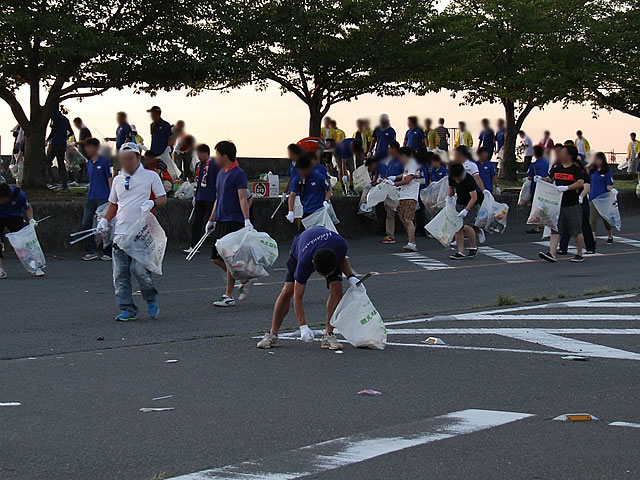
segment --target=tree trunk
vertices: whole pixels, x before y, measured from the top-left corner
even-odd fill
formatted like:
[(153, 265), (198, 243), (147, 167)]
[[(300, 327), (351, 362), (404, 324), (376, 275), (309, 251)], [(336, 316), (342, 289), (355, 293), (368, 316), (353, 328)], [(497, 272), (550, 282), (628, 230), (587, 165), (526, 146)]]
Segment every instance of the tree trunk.
[(506, 125), (505, 130), (505, 140), (503, 156), (503, 162), (500, 175), (501, 179), (513, 181), (517, 180), (517, 169), (516, 146), (517, 135), (518, 129), (516, 125), (515, 110), (514, 102), (507, 100), (503, 100), (505, 111), (505, 121)]
[(45, 137), (47, 125), (47, 118), (43, 120), (36, 121), (32, 118), (29, 134), (25, 136), (24, 178), (23, 186), (27, 188), (45, 188), (45, 182), (46, 161), (45, 148)]
[(309, 120), (309, 136), (317, 137), (321, 137), (322, 121), (326, 113), (327, 112), (323, 113), (320, 103), (315, 102), (311, 101), (308, 105), (310, 115)]

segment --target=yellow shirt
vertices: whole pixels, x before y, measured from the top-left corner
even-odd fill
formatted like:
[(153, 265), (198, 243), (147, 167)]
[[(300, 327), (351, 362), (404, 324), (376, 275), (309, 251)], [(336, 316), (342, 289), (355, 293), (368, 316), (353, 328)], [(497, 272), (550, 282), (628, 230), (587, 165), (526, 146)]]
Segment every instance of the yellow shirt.
[(360, 137), (363, 143), (363, 147), (364, 153), (368, 153), (369, 149), (373, 136), (373, 131), (370, 129), (364, 129), (362, 132), (356, 131), (353, 133), (352, 138), (356, 138)]
[[(640, 140), (635, 140), (637, 141), (631, 142), (629, 143), (627, 151), (627, 158), (628, 160), (632, 160), (637, 157), (640, 156)], [(633, 148), (634, 152), (631, 152)], [(635, 156), (633, 156), (633, 153), (635, 153)]]
[(428, 148), (432, 150), (438, 147), (438, 146), (440, 142), (440, 138), (438, 134), (435, 129), (432, 129), (427, 132), (427, 144)]
[(460, 135), (460, 131), (458, 130), (455, 135), (454, 142), (454, 146), (457, 147), (463, 144), (469, 148), (473, 147), (473, 138), (470, 132), (466, 130), (462, 133), (462, 140), (463, 142), (461, 143)]
[(326, 127), (322, 127), (321, 130), (321, 138), (325, 139), (325, 140), (329, 138), (335, 139), (336, 137), (336, 130), (332, 128)]
[(334, 136), (330, 138), (334, 138), (337, 141), (335, 142), (339, 142), (345, 139), (346, 137), (346, 135), (344, 131), (338, 128), (334, 129), (332, 129), (333, 132), (335, 136)]

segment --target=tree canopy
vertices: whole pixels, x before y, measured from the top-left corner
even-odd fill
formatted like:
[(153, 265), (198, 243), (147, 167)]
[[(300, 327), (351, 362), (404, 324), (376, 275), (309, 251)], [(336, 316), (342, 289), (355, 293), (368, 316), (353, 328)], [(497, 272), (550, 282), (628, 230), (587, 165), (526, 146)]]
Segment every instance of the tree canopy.
[[(210, 78), (206, 85), (213, 88), (231, 88), (251, 84), (263, 90), (270, 81), (279, 85), (283, 92), (293, 93), (308, 106), (310, 114), (309, 134), (316, 135), (320, 134), (321, 120), (333, 105), (369, 93), (393, 95), (403, 94), (399, 67), (408, 53), (407, 47), (413, 43), (416, 29), (427, 31), (427, 24), (435, 14), (431, 0), (248, 0), (239, 0), (227, 3), (231, 12), (228, 16), (235, 20), (227, 25), (229, 48), (234, 52), (232, 65), (221, 74)], [(215, 61), (215, 53), (208, 58)]]

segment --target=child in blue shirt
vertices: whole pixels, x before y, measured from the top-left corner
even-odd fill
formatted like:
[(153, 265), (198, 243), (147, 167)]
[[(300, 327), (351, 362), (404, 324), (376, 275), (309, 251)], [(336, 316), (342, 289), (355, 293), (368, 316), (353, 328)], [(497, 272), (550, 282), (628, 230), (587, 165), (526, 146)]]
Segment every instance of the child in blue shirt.
[(589, 199), (591, 203), (590, 207), (589, 222), (595, 237), (598, 220), (601, 219), (604, 225), (608, 235), (607, 242), (609, 244), (613, 243), (613, 228), (606, 219), (601, 216), (595, 207), (592, 201), (610, 191), (617, 196), (618, 192), (613, 186), (613, 177), (608, 165), (606, 157), (603, 152), (596, 152), (593, 162), (589, 170), (590, 178), (590, 184)]
[(492, 193), (494, 184), (497, 186), (497, 173), (494, 164), (490, 160), (490, 155), (488, 150), (484, 147), (480, 147), (477, 152), (478, 156), (478, 160), (476, 164), (478, 168), (480, 177), (485, 187), (485, 189)]
[(289, 222), (293, 223), (295, 216), (295, 199), (299, 196), (303, 207), (303, 217), (308, 216), (323, 208), (330, 209), (329, 199), (331, 198), (331, 188), (327, 179), (314, 168), (312, 158), (309, 154), (304, 154), (298, 158), (296, 165), (296, 173), (292, 180), (288, 202), (289, 206), (289, 210), (286, 217)]
[(440, 156), (436, 154), (434, 154), (431, 159), (431, 168), (429, 174), (430, 183), (436, 182), (447, 176), (448, 176), (448, 171), (446, 167), (442, 164), (442, 160)]
[[(545, 151), (544, 147), (540, 145), (533, 146), (534, 160), (529, 167), (527, 174), (528, 179), (531, 181), (531, 193), (534, 194), (536, 186), (536, 178), (545, 178), (549, 176), (550, 164), (548, 160), (544, 156)], [(536, 234), (542, 232), (541, 227), (537, 225), (527, 231), (527, 233)]]

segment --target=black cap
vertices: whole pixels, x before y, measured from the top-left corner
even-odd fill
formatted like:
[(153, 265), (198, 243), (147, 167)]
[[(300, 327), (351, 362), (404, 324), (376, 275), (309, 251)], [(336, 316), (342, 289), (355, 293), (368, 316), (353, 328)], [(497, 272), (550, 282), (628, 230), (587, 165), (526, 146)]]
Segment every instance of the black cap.
[(161, 113), (162, 111), (160, 107), (158, 106), (154, 106), (147, 110), (147, 112), (154, 112)]

